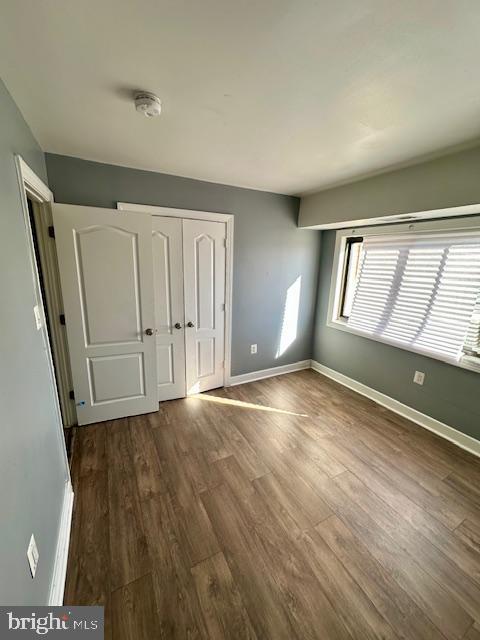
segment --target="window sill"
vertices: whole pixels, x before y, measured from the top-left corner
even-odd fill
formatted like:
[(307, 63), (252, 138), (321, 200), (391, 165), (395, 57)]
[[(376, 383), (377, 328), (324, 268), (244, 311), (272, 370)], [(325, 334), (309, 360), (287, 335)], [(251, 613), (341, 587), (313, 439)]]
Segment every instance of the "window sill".
[(476, 359), (468, 356), (464, 357), (461, 361), (439, 355), (409, 346), (404, 346), (393, 340), (386, 338), (374, 336), (368, 333), (349, 327), (346, 320), (339, 319), (327, 320), (327, 327), (334, 329), (341, 330), (367, 339), (389, 345), (399, 349), (411, 352), (430, 358), (461, 368), (480, 373), (480, 359)]

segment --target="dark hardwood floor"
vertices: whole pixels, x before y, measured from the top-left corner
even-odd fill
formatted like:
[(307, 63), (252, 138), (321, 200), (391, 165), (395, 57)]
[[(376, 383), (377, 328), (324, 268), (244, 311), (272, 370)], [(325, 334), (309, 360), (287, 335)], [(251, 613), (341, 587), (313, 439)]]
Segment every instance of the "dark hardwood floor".
[(480, 640), (480, 460), (433, 434), (320, 375), (308, 370), (161, 404), (159, 413), (77, 428), (72, 466), (75, 505), (65, 604), (104, 604), (106, 608), (106, 637), (113, 640), (170, 638), (323, 640), (376, 638), (418, 640), (438, 638)]

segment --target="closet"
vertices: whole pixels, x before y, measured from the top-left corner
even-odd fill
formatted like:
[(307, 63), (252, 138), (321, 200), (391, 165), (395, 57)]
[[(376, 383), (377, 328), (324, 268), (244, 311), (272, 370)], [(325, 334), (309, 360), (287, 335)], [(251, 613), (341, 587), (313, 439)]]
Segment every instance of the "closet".
[(100, 208), (53, 204), (53, 214), (78, 423), (84, 424), (155, 411), (159, 401), (175, 399), (224, 385), (226, 274), (226, 222), (153, 215), (140, 211), (122, 211)]
[(225, 290), (225, 224), (220, 222), (152, 216), (152, 236), (154, 280), (158, 400), (163, 401), (223, 386), (224, 378)]

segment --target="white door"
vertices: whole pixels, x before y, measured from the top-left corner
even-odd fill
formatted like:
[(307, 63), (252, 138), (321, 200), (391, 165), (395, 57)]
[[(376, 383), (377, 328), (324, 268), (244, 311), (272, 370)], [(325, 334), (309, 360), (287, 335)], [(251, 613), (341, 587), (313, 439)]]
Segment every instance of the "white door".
[(225, 290), (225, 248), (226, 228), (224, 223), (184, 219), (183, 224), (184, 287), (185, 305), (185, 334), (187, 394), (192, 394), (223, 386), (224, 382)]
[(185, 345), (184, 314), (182, 240), (182, 222), (181, 218), (152, 217), (152, 236), (155, 300), (156, 351), (158, 400), (163, 401), (186, 396), (185, 371)]
[(100, 208), (53, 204), (54, 223), (76, 404), (79, 425), (158, 410), (156, 378), (152, 249), (152, 224), (150, 215), (126, 213)]

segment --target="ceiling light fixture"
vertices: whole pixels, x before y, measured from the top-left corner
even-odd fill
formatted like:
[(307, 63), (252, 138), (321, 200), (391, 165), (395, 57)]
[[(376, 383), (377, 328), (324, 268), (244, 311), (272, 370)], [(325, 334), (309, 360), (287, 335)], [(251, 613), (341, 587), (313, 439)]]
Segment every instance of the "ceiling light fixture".
[(135, 107), (138, 112), (141, 113), (147, 117), (152, 117), (159, 116), (161, 113), (162, 104), (160, 99), (154, 94), (150, 92), (144, 91), (140, 91), (135, 93), (134, 97)]

